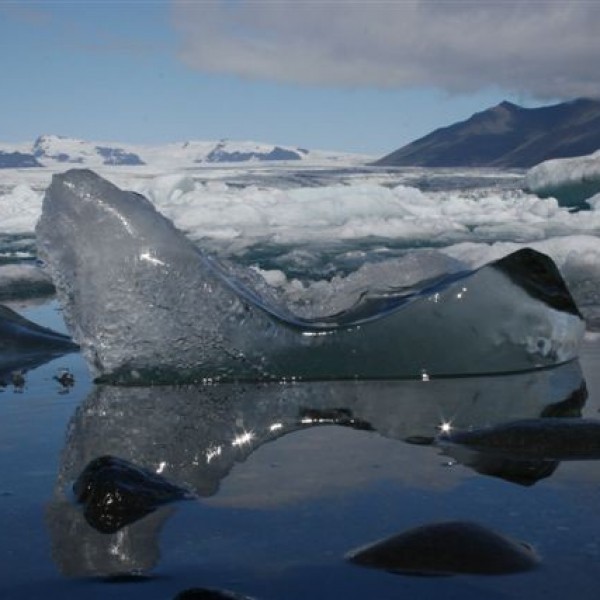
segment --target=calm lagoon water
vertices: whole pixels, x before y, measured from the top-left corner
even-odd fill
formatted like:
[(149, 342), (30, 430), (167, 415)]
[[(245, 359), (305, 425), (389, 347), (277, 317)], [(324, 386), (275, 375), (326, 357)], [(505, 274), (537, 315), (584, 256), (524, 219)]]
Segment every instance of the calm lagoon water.
[[(556, 598), (596, 599), (600, 582), (600, 520), (598, 509), (600, 474), (596, 461), (576, 461), (519, 467), (511, 465), (462, 464), (427, 442), (443, 421), (463, 428), (558, 412), (596, 418), (600, 404), (600, 340), (591, 338), (585, 340), (580, 361), (553, 370), (503, 377), (401, 382), (354, 382), (242, 385), (166, 388), (114, 388), (93, 386), (79, 355), (62, 357), (27, 373), (23, 391), (7, 385), (0, 394), (0, 599), (81, 598), (173, 599), (184, 590), (196, 587), (225, 589), (264, 600), (439, 598), (447, 599)], [(343, 556), (352, 549), (421, 524), (450, 519), (472, 520), (533, 545), (543, 559), (538, 570), (507, 576), (414, 577), (358, 567), (346, 562)], [(86, 521), (70, 490), (73, 481), (93, 457), (112, 454), (157, 472), (197, 494), (197, 499), (168, 505), (113, 534), (102, 534)], [(56, 325), (55, 305), (49, 304), (27, 310), (27, 316)], [(65, 367), (75, 375), (75, 385), (66, 391), (53, 377)]]

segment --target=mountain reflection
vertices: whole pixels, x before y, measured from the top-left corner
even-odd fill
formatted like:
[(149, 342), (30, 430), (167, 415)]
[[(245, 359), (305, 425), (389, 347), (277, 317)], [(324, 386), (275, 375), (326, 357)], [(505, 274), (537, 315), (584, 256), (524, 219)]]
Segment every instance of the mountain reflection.
[[(146, 572), (158, 562), (158, 536), (162, 526), (174, 507), (166, 507), (112, 534), (100, 534), (86, 522), (83, 513), (70, 499), (71, 484), (92, 460), (104, 455), (112, 455), (155, 473), (201, 497), (213, 496), (235, 465), (243, 461), (260, 446), (290, 433), (312, 427), (333, 425), (374, 432), (386, 438), (413, 443), (429, 444), (436, 438), (443, 422), (457, 429), (476, 428), (521, 419), (565, 412), (572, 416), (585, 402), (583, 377), (578, 362), (572, 362), (557, 368), (508, 376), (461, 378), (424, 381), (353, 381), (286, 384), (224, 384), (208, 386), (133, 388), (97, 386), (77, 409), (69, 425), (53, 500), (47, 514), (55, 561), (64, 574), (75, 576), (136, 574)], [(530, 483), (553, 472), (546, 463), (536, 471), (536, 465), (525, 466), (525, 474), (514, 473), (514, 465), (482, 465), (469, 459), (464, 463), (478, 471), (521, 483)]]

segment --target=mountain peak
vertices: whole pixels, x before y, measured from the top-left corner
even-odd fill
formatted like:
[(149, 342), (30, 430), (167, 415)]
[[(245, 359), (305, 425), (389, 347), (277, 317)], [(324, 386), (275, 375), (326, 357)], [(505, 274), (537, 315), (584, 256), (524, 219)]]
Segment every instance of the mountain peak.
[(527, 168), (549, 159), (584, 155), (592, 153), (600, 148), (600, 100), (578, 99), (573, 101), (537, 108), (525, 108), (507, 101), (474, 115), (465, 121), (439, 129), (401, 148), (377, 161), (375, 165), (388, 166), (461, 167), (494, 167)]
[(505, 100), (498, 104), (496, 108), (500, 108), (505, 109), (511, 111), (516, 111), (521, 110), (524, 108), (507, 100)]

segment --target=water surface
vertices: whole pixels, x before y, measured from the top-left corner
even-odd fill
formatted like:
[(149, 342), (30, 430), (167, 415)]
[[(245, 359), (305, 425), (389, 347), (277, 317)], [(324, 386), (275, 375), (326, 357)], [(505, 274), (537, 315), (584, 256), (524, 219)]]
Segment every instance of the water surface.
[[(516, 466), (462, 465), (429, 442), (444, 421), (463, 428), (552, 413), (598, 417), (600, 382), (596, 367), (600, 358), (600, 340), (587, 339), (579, 361), (556, 369), (507, 377), (398, 382), (362, 382), (236, 385), (171, 388), (113, 388), (92, 385), (79, 355), (60, 358), (26, 374), (25, 389), (16, 389), (9, 382), (0, 394), (0, 523), (2, 531), (0, 597), (10, 599), (59, 598), (172, 598), (192, 586), (227, 589), (259, 599), (354, 598), (462, 598), (597, 598), (600, 546), (597, 503), (600, 475), (596, 461), (574, 461), (542, 465)], [(543, 558), (539, 570), (508, 576), (411, 577), (358, 567), (345, 562), (344, 554), (357, 547), (426, 522), (465, 518), (532, 544)], [(196, 493), (197, 500), (168, 505), (113, 534), (102, 534), (87, 522), (72, 496), (71, 483), (91, 459), (104, 454), (112, 454), (159, 473)], [(67, 390), (53, 378), (65, 367), (74, 372), (75, 385)], [(30, 309), (29, 315), (52, 322), (55, 308), (52, 304)]]

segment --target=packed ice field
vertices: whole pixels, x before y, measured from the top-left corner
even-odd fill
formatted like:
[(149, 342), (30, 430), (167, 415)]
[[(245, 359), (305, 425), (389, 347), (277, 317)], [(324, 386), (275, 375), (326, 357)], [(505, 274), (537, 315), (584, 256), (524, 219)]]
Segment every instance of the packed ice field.
[[(293, 304), (308, 302), (316, 296), (332, 298), (372, 287), (396, 287), (410, 285), (429, 275), (432, 269), (474, 268), (527, 246), (549, 255), (558, 265), (591, 329), (600, 329), (600, 194), (589, 198), (583, 207), (562, 206), (555, 197), (541, 198), (526, 190), (528, 182), (540, 186), (588, 177), (595, 162), (562, 161), (533, 172), (455, 169), (380, 169), (351, 164), (299, 166), (295, 163), (203, 166), (192, 169), (153, 171), (151, 167), (98, 167), (97, 172), (120, 187), (143, 194), (197, 244), (211, 252), (253, 268)], [(15, 264), (14, 259), (31, 259), (35, 254), (34, 233), (46, 187), (56, 169), (21, 169), (0, 171), (0, 263), (0, 281), (0, 291), (22, 281), (38, 282), (45, 277), (31, 260)], [(427, 251), (427, 260), (408, 260), (407, 253)]]

